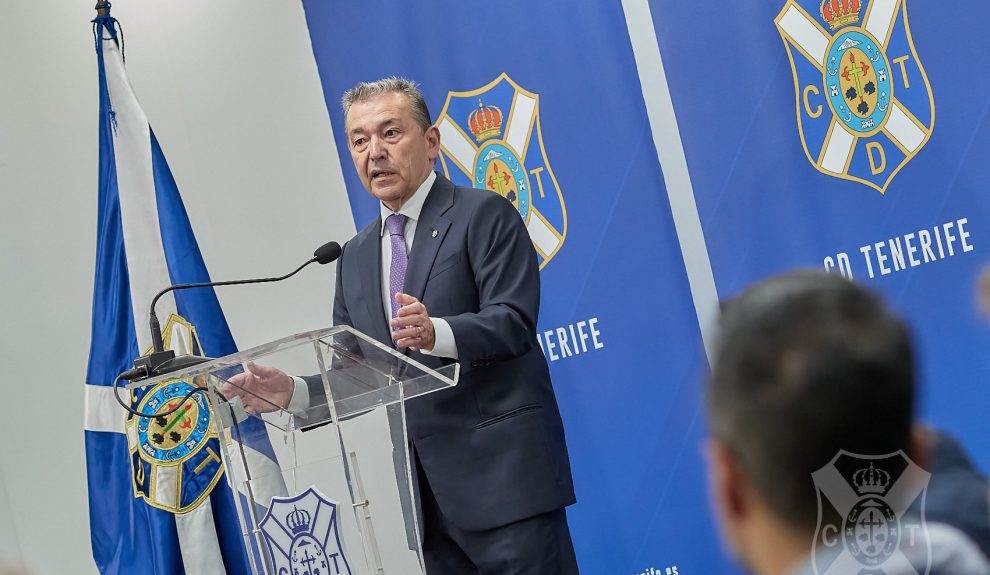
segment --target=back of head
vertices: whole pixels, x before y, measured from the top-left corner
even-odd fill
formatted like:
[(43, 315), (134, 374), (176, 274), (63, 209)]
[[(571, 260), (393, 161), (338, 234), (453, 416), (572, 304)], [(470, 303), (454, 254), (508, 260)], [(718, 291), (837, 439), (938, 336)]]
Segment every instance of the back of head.
[(871, 292), (837, 275), (811, 271), (798, 271), (774, 277), (753, 286), (724, 306), (707, 398), (713, 436), (731, 451), (744, 473), (774, 514), (793, 528), (813, 532), (818, 518), (817, 498), (811, 473), (828, 464), (840, 449), (863, 455), (879, 455), (910, 449), (915, 389), (913, 359), (907, 330), (902, 322)]

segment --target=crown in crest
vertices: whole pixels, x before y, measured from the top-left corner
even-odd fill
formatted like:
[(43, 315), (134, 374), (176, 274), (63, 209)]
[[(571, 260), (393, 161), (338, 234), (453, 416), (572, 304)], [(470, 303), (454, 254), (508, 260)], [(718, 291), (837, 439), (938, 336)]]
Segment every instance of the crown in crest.
[(286, 524), (291, 531), (293, 536), (309, 531), (309, 526), (311, 518), (310, 514), (304, 510), (297, 510), (299, 509), (293, 505), (293, 511), (286, 515)]
[(860, 0), (822, 0), (820, 7), (820, 12), (823, 19), (830, 27), (833, 30), (846, 25), (856, 23), (859, 19), (861, 8), (861, 4)]
[(479, 142), (489, 138), (497, 136), (501, 134), (501, 128), (503, 120), (501, 110), (494, 105), (484, 106), (479, 97), (479, 105), (477, 110), (472, 111), (468, 118), (468, 122), (469, 128)]
[(869, 468), (860, 469), (854, 473), (852, 479), (857, 491), (860, 495), (871, 494), (882, 494), (886, 492), (890, 482), (890, 474), (882, 469), (875, 469), (871, 462)]

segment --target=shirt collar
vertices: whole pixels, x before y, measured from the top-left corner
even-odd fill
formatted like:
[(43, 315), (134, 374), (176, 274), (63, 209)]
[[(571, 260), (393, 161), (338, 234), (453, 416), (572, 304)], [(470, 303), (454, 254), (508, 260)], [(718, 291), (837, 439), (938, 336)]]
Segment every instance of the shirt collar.
[(380, 236), (384, 235), (385, 227), (385, 222), (386, 218), (394, 213), (404, 214), (409, 219), (418, 221), (426, 198), (437, 177), (435, 172), (430, 171), (429, 175), (417, 189), (411, 197), (406, 201), (398, 212), (394, 212), (382, 203), (380, 203), (380, 213), (381, 217), (380, 228)]

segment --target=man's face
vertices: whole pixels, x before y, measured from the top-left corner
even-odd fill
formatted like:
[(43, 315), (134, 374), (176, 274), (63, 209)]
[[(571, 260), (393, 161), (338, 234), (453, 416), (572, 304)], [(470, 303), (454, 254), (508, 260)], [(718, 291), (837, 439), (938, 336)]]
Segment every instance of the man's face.
[(369, 193), (394, 211), (398, 211), (430, 173), (439, 150), (439, 132), (433, 125), (424, 133), (413, 117), (408, 98), (402, 93), (387, 93), (350, 105), (345, 121), (349, 148), (356, 170)]

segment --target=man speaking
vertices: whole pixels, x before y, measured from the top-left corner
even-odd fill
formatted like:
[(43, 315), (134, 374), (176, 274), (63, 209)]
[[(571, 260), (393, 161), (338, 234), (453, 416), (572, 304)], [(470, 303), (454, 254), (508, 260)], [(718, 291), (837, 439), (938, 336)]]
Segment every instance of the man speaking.
[[(570, 574), (578, 572), (564, 509), (575, 500), (563, 429), (545, 358), (535, 338), (541, 286), (536, 254), (521, 218), (511, 203), (493, 192), (459, 187), (432, 170), (440, 148), (440, 135), (415, 84), (397, 77), (357, 85), (343, 96), (347, 144), (362, 185), (381, 202), (381, 215), (345, 245), (338, 264), (333, 311), (334, 325), (347, 324), (433, 368), (456, 360), (463, 366), (457, 387), (414, 399), (406, 404), (408, 428), (418, 475), (425, 565), (429, 574)], [(252, 366), (241, 385), (263, 387), (290, 406), (308, 403), (306, 384), (274, 369)]]

